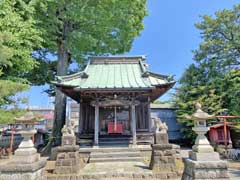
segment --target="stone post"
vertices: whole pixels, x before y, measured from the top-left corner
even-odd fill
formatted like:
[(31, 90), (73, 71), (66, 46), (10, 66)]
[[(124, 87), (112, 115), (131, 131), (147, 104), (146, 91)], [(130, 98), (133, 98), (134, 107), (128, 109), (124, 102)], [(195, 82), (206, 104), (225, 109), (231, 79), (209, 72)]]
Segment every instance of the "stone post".
[(205, 135), (209, 129), (206, 125), (206, 120), (214, 118), (214, 116), (208, 114), (203, 111), (202, 111), (200, 103), (196, 105), (197, 110), (193, 115), (189, 117), (193, 120), (194, 120), (194, 124), (193, 131), (195, 131), (197, 135), (196, 139), (195, 144), (192, 149), (193, 150), (189, 152), (189, 158), (185, 159), (184, 160), (184, 174), (183, 172), (182, 180), (201, 179), (217, 179), (222, 180), (229, 179), (228, 172), (228, 166), (226, 161), (224, 161), (220, 160), (219, 155), (216, 151), (215, 153), (214, 150), (210, 144)]
[(78, 150), (79, 150), (79, 146), (76, 145), (76, 138), (73, 130), (74, 128), (74, 122), (69, 122), (71, 123), (67, 126), (65, 125), (62, 130), (62, 143), (60, 147), (58, 147), (57, 152), (58, 152), (55, 166), (54, 173), (57, 174), (70, 174), (74, 173), (75, 174), (79, 172), (80, 168), (80, 160)]
[(18, 148), (13, 156), (11, 156), (9, 162), (8, 162), (2, 166), (0, 166), (0, 173), (1, 171), (0, 178), (2, 180), (10, 180), (8, 179), (15, 180), (30, 180), (41, 179), (43, 171), (43, 169), (46, 163), (46, 159), (44, 158), (40, 158), (40, 154), (38, 154), (31, 139), (31, 138), (36, 132), (37, 131), (31, 128), (33, 127), (27, 127), (20, 131), (20, 132), (23, 137), (23, 139)]
[[(169, 144), (167, 131), (167, 127), (165, 123), (162, 123), (160, 119), (158, 118), (157, 118), (154, 120), (156, 129), (155, 131), (154, 138), (154, 143), (152, 146), (152, 153), (150, 165), (150, 169), (152, 169), (154, 173), (171, 173), (171, 177), (177, 177), (176, 162), (176, 148), (175, 150), (172, 144)], [(160, 131), (158, 130), (161, 129)]]

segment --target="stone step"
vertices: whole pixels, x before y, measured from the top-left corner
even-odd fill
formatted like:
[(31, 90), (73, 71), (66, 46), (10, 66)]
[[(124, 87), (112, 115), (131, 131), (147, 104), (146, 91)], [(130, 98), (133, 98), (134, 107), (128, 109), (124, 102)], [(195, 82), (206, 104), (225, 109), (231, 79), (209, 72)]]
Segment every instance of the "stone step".
[(106, 147), (104, 148), (80, 148), (79, 150), (80, 154), (82, 151), (82, 153), (87, 152), (94, 153), (92, 152), (104, 153), (119, 152), (135, 152), (137, 151), (138, 153), (138, 150), (134, 148), (124, 147)]
[(99, 138), (99, 141), (129, 141), (133, 138), (123, 137), (106, 137), (102, 138)]
[(104, 153), (105, 151), (105, 153), (110, 152), (126, 152), (147, 151), (151, 151), (151, 147), (148, 145), (142, 145), (144, 146), (130, 147), (101, 147), (97, 148), (87, 147), (80, 147), (79, 152), (81, 153), (85, 153), (90, 152), (88, 153), (96, 152), (100, 152)]
[(139, 151), (135, 151), (137, 152), (112, 152), (104, 153), (94, 152), (90, 154), (90, 158), (96, 158), (111, 157), (139, 157), (141, 156)]
[(115, 158), (111, 157), (105, 158), (107, 157), (103, 158), (90, 158), (90, 163), (105, 162), (124, 162), (128, 161), (126, 162), (137, 161), (142, 161), (142, 158), (140, 157), (113, 157)]
[(113, 145), (116, 144), (114, 145), (121, 144), (129, 144), (129, 141), (99, 141), (99, 145)]

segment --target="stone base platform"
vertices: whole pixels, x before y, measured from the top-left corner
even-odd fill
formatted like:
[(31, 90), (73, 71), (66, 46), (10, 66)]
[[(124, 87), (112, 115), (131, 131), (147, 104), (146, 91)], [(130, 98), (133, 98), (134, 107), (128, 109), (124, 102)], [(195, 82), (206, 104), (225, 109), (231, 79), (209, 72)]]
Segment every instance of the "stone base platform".
[(43, 169), (40, 169), (34, 172), (28, 172), (22, 173), (22, 172), (6, 173), (0, 173), (0, 179), (3, 180), (43, 180), (47, 179), (43, 176)]
[(58, 150), (59, 150), (57, 157), (56, 164), (54, 172), (56, 174), (65, 174), (78, 173), (78, 172), (80, 168), (80, 161), (79, 157), (78, 146), (74, 145), (67, 145), (63, 146), (60, 146)]
[(191, 159), (184, 159), (185, 169), (184, 168), (184, 173), (182, 177), (182, 180), (209, 180), (213, 179), (222, 180), (229, 180), (228, 170), (228, 166), (227, 162), (221, 160), (217, 161), (195, 161)]
[(32, 163), (26, 164), (14, 163), (11, 161), (8, 162), (3, 165), (0, 166), (0, 179), (3, 180), (42, 180), (43, 178), (43, 169), (46, 164), (46, 159), (44, 158), (40, 158), (39, 161)]
[(150, 169), (154, 170), (152, 171), (163, 172), (175, 172), (176, 170), (176, 150), (174, 149), (172, 144), (153, 144), (152, 147), (152, 153), (150, 165)]
[(85, 166), (78, 174), (68, 174), (70, 175), (62, 174), (50, 174), (50, 173), (45, 176), (47, 180), (58, 180), (62, 179), (67, 180), (73, 180), (71, 179), (78, 180), (89, 179), (93, 180), (112, 179), (137, 179), (135, 180), (142, 179), (159, 179), (157, 180), (166, 179), (178, 179), (181, 175), (181, 173), (176, 173), (172, 172), (164, 173), (165, 172), (153, 173), (149, 168), (149, 167), (142, 162), (117, 162), (119, 163), (111, 162), (106, 162), (102, 163), (90, 163)]

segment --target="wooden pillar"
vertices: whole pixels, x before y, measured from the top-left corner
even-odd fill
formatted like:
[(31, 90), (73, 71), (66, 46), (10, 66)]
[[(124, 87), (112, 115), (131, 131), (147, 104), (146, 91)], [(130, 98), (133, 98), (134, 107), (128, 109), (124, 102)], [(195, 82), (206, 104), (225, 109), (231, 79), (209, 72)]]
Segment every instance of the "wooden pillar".
[(94, 145), (97, 146), (98, 146), (99, 140), (99, 105), (97, 102), (95, 105), (95, 121), (94, 136)]
[(78, 132), (80, 135), (83, 131), (83, 117), (82, 104), (82, 100), (80, 100), (79, 107), (79, 123)]
[(148, 96), (148, 102), (147, 106), (148, 116), (147, 114), (148, 122), (148, 128), (149, 132), (152, 132), (152, 124), (151, 113), (150, 102), (151, 104), (150, 99)]
[(132, 122), (131, 120), (132, 124), (131, 126), (132, 128), (133, 141), (133, 145), (136, 145), (137, 143), (136, 128), (136, 117), (135, 106), (133, 103), (131, 106), (131, 118)]
[(227, 125), (226, 118), (224, 118), (224, 141), (225, 149), (227, 149)]

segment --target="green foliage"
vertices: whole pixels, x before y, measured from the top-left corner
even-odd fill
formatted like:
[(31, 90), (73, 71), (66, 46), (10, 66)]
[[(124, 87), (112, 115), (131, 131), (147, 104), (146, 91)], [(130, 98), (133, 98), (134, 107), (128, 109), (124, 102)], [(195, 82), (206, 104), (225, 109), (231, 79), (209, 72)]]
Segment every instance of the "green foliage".
[[(143, 28), (143, 19), (146, 15), (146, 0), (136, 0), (138, 1), (126, 0), (119, 1), (113, 0), (101, 0), (97, 1), (93, 0), (51, 0), (43, 1), (39, 0), (34, 4), (35, 10), (35, 18), (37, 21), (37, 25), (42, 34), (42, 38), (44, 39), (43, 46), (45, 48), (41, 48), (35, 53), (37, 61), (40, 64), (24, 76), (34, 85), (42, 85), (51, 81), (52, 81), (57, 73), (57, 61), (52, 62), (49, 59), (49, 53), (53, 53), (50, 56), (57, 56), (59, 61), (59, 47), (63, 42), (69, 56), (68, 61), (68, 66), (75, 61), (77, 62), (80, 70), (82, 69), (85, 62), (89, 55), (98, 55), (119, 54), (130, 50), (133, 41), (136, 36), (140, 35), (140, 32)], [(54, 94), (51, 88), (47, 91), (50, 95)], [(68, 75), (73, 72), (68, 71)]]
[(81, 63), (81, 60), (88, 55), (107, 53), (116, 54), (125, 52), (130, 50), (134, 38), (140, 34), (140, 32), (143, 28), (142, 20), (146, 14), (145, 6), (146, 0), (140, 0), (137, 1), (127, 0), (118, 1), (114, 0), (101, 0), (97, 1), (93, 0), (59, 0), (49, 0), (47, 1), (39, 1), (37, 8), (37, 15), (39, 26), (44, 34), (46, 44), (43, 46), (55, 53), (60, 42), (67, 39), (67, 49), (73, 59)]
[(25, 114), (23, 113), (26, 113), (25, 110), (19, 109), (10, 109), (12, 110), (4, 109), (0, 109), (0, 115), (1, 113), (0, 120), (0, 124), (9, 124), (14, 122), (14, 118), (17, 117), (19, 117)]
[(232, 66), (239, 66), (240, 62), (239, 58), (240, 56), (240, 15), (239, 17), (240, 11), (240, 5), (236, 5), (232, 10), (227, 10), (219, 11), (215, 13), (215, 17), (207, 16), (209, 15), (202, 16), (203, 21), (195, 25), (201, 32), (201, 36), (203, 40), (198, 49), (194, 51), (194, 59), (198, 62), (202, 64), (207, 66), (206, 69), (212, 68), (216, 70), (219, 68), (224, 72), (224, 70), (228, 70), (232, 68)]
[(54, 78), (56, 74), (56, 66), (57, 62), (55, 61), (51, 61), (44, 58), (43, 59), (39, 58), (36, 58), (36, 61), (38, 65), (33, 68), (32, 70), (25, 74), (25, 78), (26, 78), (32, 83), (30, 84), (38, 86), (41, 85), (45, 85), (46, 83), (50, 83), (50, 81), (54, 80)]
[(179, 122), (184, 123), (187, 127), (182, 129), (187, 138), (194, 139), (194, 135), (191, 129), (193, 125), (192, 122), (186, 119), (186, 115), (194, 112), (194, 104), (199, 101), (203, 106), (204, 110), (211, 114), (218, 114), (226, 110), (229, 115), (240, 115), (239, 93), (240, 83), (240, 72), (239, 68), (240, 63), (239, 59), (240, 55), (240, 5), (236, 5), (232, 10), (225, 10), (216, 12), (215, 17), (207, 16), (209, 15), (202, 16), (203, 21), (195, 25), (200, 30), (203, 41), (197, 50), (193, 51), (195, 63), (190, 65), (186, 70), (180, 80), (180, 86), (177, 88), (176, 93), (175, 100), (179, 107), (177, 113)]
[(14, 97), (17, 93), (28, 89), (30, 87), (26, 84), (18, 83), (8, 80), (0, 80), (0, 107), (7, 105), (14, 104), (21, 102), (25, 102), (25, 100), (23, 99), (14, 99)]
[(240, 76), (240, 70), (238, 69), (233, 69), (226, 75), (223, 81), (223, 85), (222, 92), (224, 96), (224, 100), (227, 108), (230, 114), (239, 116), (240, 114)]
[(32, 55), (34, 49), (39, 48), (42, 41), (40, 30), (36, 29), (36, 22), (33, 17), (34, 10), (33, 6), (32, 1), (16, 0), (3, 0), (0, 4), (0, 52), (2, 52), (0, 58), (0, 68), (2, 72), (2, 78), (11, 79), (15, 79), (15, 77), (24, 77), (24, 74), (33, 68), (36, 64)]
[[(32, 55), (33, 51), (37, 48), (41, 47), (42, 40), (40, 30), (36, 26), (36, 21), (33, 16), (34, 12), (34, 6), (33, 1), (21, 0), (2, 0), (0, 4), (0, 112), (1, 116), (0, 119), (0, 123), (4, 123), (11, 122), (15, 116), (22, 113), (22, 110), (18, 110), (17, 107), (18, 103), (26, 103), (26, 99), (17, 97), (16, 94), (20, 92), (28, 89), (29, 87), (25, 78), (25, 74), (32, 70), (37, 64)], [(8, 105), (12, 105), (16, 108), (9, 110), (11, 109), (7, 108)]]

